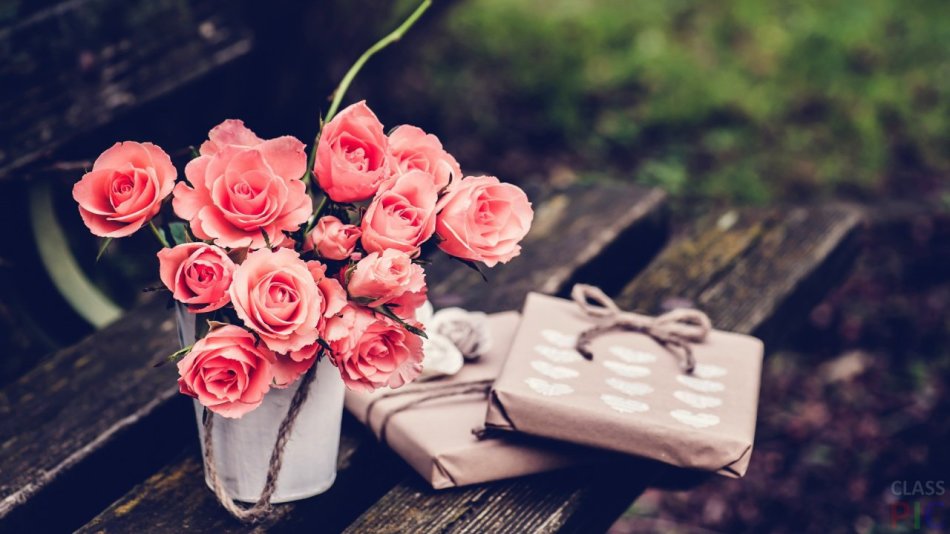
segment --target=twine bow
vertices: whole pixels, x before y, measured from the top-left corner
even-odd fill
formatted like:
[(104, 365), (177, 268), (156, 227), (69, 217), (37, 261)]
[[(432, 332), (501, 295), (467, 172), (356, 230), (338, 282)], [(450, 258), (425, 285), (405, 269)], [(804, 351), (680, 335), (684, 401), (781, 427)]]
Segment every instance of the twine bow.
[(676, 309), (656, 317), (652, 317), (624, 311), (598, 287), (577, 283), (573, 288), (571, 294), (573, 300), (587, 316), (603, 322), (584, 331), (578, 336), (575, 347), (578, 352), (588, 360), (593, 358), (589, 345), (597, 337), (610, 331), (628, 331), (646, 334), (680, 359), (681, 368), (690, 375), (695, 367), (695, 359), (690, 344), (704, 341), (712, 327), (708, 316), (699, 310), (691, 309)]

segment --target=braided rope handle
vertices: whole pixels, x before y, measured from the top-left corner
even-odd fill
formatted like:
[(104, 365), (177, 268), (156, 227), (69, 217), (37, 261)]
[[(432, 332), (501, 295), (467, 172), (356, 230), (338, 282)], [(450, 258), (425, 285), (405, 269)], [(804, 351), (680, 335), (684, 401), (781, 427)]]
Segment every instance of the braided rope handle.
[(308, 397), (311, 384), (315, 376), (317, 363), (316, 361), (301, 379), (299, 386), (292, 399), (287, 413), (280, 425), (274, 447), (269, 462), (265, 485), (257, 502), (247, 509), (237, 504), (228, 494), (217, 472), (212, 436), (214, 416), (210, 411), (206, 412), (203, 425), (204, 429), (204, 464), (214, 492), (221, 505), (235, 518), (246, 523), (254, 523), (262, 521), (271, 515), (273, 510), (270, 500), (276, 489), (277, 479), (281, 469), (285, 447), (290, 438), (294, 424), (301, 409)]

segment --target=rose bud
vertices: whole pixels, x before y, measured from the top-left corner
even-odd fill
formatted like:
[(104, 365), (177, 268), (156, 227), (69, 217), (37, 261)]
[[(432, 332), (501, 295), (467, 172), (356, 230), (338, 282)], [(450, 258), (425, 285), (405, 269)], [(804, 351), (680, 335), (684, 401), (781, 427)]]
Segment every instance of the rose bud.
[(496, 177), (481, 176), (466, 178), (453, 184), (438, 205), (437, 235), (442, 239), (438, 247), (450, 255), (466, 260), (483, 262), (491, 268), (498, 263), (506, 263), (520, 253), (520, 242), (528, 232), (533, 218), (533, 211), (526, 195), (520, 188), (511, 184), (501, 183)]
[(178, 174), (167, 154), (155, 144), (127, 141), (116, 144), (102, 153), (93, 164), (92, 170), (84, 175), (73, 187), (73, 198), (79, 205), (79, 211), (84, 223), (94, 235), (110, 238), (125, 237), (137, 231), (159, 212), (162, 202), (172, 191)]
[(330, 120), (323, 128), (317, 148), (313, 171), (321, 188), (334, 202), (356, 202), (372, 198), (379, 186), (390, 174), (388, 139), (383, 130), (383, 126), (366, 104), (362, 101), (346, 108)]
[(460, 166), (453, 156), (446, 152), (436, 135), (428, 134), (418, 127), (407, 125), (397, 127), (389, 136), (390, 152), (393, 158), (393, 164), (398, 170), (400, 174), (415, 170), (423, 171), (431, 176), (437, 189), (441, 190), (454, 180), (460, 180), (462, 176)]
[(309, 235), (306, 244), (306, 250), (316, 250), (317, 254), (324, 258), (334, 260), (346, 260), (353, 252), (362, 232), (358, 226), (344, 223), (334, 216), (325, 216), (320, 218)]
[[(375, 252), (371, 253), (357, 263), (349, 278), (347, 289), (350, 296), (366, 306), (375, 307), (393, 303), (408, 293), (413, 296), (406, 298), (402, 304), (408, 304), (409, 308), (404, 315), (411, 316), (410, 311), (414, 311), (425, 299), (426, 282), (423, 269), (420, 265), (414, 264), (408, 254), (392, 249), (387, 249), (382, 254)], [(416, 303), (417, 295), (421, 295), (421, 302)]]
[(157, 254), (160, 264), (160, 276), (163, 283), (171, 292), (176, 300), (187, 305), (191, 313), (203, 313), (219, 309), (227, 304), (230, 300), (228, 292), (235, 266), (223, 249), (203, 243), (186, 243), (170, 248), (163, 248)]
[(274, 353), (259, 344), (253, 334), (235, 325), (227, 325), (210, 331), (206, 337), (196, 342), (190, 351), (177, 365), (180, 377), (178, 381), (180, 392), (195, 398), (212, 412), (228, 418), (238, 418), (258, 407), (269, 390), (273, 375)]

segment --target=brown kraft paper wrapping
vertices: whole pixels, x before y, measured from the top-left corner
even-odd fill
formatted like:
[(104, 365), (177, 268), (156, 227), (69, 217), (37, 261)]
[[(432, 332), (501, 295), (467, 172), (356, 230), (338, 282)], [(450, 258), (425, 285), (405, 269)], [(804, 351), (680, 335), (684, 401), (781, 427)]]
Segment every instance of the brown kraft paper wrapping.
[[(471, 431), (484, 426), (487, 399), (484, 392), (425, 401), (395, 414), (386, 422), (386, 443), (436, 489), (468, 485), (548, 471), (576, 464), (573, 446), (517, 436), (479, 439)], [(519, 321), (518, 312), (505, 312), (488, 316), (492, 335), (492, 349), (474, 362), (466, 363), (457, 375), (432, 381), (407, 385), (405, 389), (418, 388), (423, 391), (427, 386), (495, 379), (501, 369)], [(420, 393), (397, 396), (380, 400), (373, 406), (370, 415), (372, 431), (379, 437), (381, 425), (387, 414), (424, 395)], [(369, 403), (391, 391), (381, 390), (370, 394), (352, 391), (346, 392), (345, 407), (358, 419), (366, 425), (366, 413)]]
[(681, 371), (677, 358), (647, 335), (633, 332), (610, 332), (594, 339), (591, 345), (593, 361), (582, 358), (573, 348), (577, 335), (595, 324), (573, 301), (532, 293), (526, 300), (521, 323), (511, 348), (511, 353), (491, 393), (486, 426), (642, 456), (678, 466), (713, 471), (732, 477), (742, 477), (748, 466), (753, 444), (763, 350), (762, 342), (754, 337), (713, 330), (702, 343), (691, 344), (698, 365), (691, 376)]

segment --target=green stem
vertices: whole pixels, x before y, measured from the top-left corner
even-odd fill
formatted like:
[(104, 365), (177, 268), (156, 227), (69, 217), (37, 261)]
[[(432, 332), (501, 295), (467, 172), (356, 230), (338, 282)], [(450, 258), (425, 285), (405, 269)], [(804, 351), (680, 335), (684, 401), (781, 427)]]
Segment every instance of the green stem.
[(320, 217), (328, 202), (328, 196), (323, 192), (320, 200), (309, 223), (306, 227), (304, 233), (306, 237), (317, 223)]
[(318, 146), (324, 123), (321, 118), (316, 136), (315, 136), (308, 158), (306, 171), (302, 179), (306, 181), (308, 188), (312, 185), (317, 186), (313, 172), (313, 169), (315, 161), (317, 146)]
[(164, 248), (171, 248), (166, 238), (161, 230), (155, 225), (153, 221), (149, 221), (149, 225), (153, 233)]
[(308, 159), (307, 169), (302, 179), (306, 180), (316, 177), (312, 174), (317, 148), (322, 132), (323, 126), (333, 118), (337, 112), (344, 96), (353, 80), (366, 62), (374, 55), (391, 44), (401, 39), (405, 34), (431, 5), (431, 0), (424, 0), (404, 22), (392, 32), (381, 39), (363, 53), (346, 73), (332, 95), (332, 100), (326, 116), (320, 119), (318, 131), (314, 139)]
[(334, 92), (333, 99), (323, 122), (328, 122), (334, 117), (349, 86), (364, 64), (374, 55), (391, 44), (401, 39), (405, 34), (431, 5), (431, 0), (424, 0), (402, 24), (389, 34), (381, 39), (362, 54), (347, 72)]
[(324, 193), (318, 205), (314, 211), (314, 219), (318, 219), (321, 215), (328, 202), (328, 196)]

